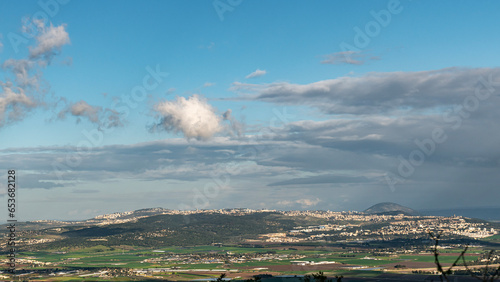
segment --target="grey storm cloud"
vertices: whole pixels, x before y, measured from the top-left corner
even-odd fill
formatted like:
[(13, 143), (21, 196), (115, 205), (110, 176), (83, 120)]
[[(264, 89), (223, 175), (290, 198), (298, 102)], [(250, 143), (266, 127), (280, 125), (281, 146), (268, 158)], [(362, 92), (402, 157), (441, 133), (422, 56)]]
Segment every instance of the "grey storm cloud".
[[(450, 123), (441, 115), (431, 115), (396, 117), (376, 117), (372, 116), (346, 120), (310, 121), (301, 121), (290, 123), (280, 131), (275, 140), (302, 142), (316, 147), (324, 148), (324, 156), (312, 153), (310, 158), (305, 154), (301, 157), (309, 160), (304, 162), (318, 169), (322, 166), (327, 167), (328, 159), (331, 167), (338, 162), (338, 169), (347, 168), (370, 168), (387, 170), (397, 158), (400, 155), (406, 157), (414, 150), (421, 150), (419, 146), (424, 140), (431, 140), (432, 132), (437, 128), (441, 129), (447, 138), (443, 144), (435, 144), (434, 152), (426, 160), (426, 164), (434, 162), (444, 166), (472, 166), (495, 167), (499, 165), (500, 151), (496, 145), (500, 140), (500, 125), (478, 114), (470, 113), (470, 117), (462, 122), (460, 127), (454, 128), (455, 123)], [(335, 151), (340, 159), (328, 155)], [(298, 156), (284, 156), (292, 160)], [(318, 160), (318, 165), (314, 164), (314, 159)], [(494, 120), (500, 118), (497, 114)]]
[(274, 186), (293, 185), (316, 184), (321, 184), (330, 183), (328, 184), (337, 183), (365, 183), (370, 181), (365, 177), (342, 176), (330, 175), (321, 175), (317, 176), (302, 178), (296, 178), (283, 181), (276, 182), (268, 184), (268, 186)]
[(193, 143), (185, 140), (174, 139), (169, 141), (160, 141), (131, 145), (120, 145), (97, 147), (84, 151), (72, 146), (58, 146), (27, 148), (13, 148), (0, 150), (0, 154), (6, 158), (0, 158), (0, 168), (16, 167), (20, 171), (29, 171), (36, 172), (37, 177), (32, 181), (26, 182), (25, 188), (44, 188), (61, 187), (60, 181), (64, 182), (64, 186), (72, 186), (78, 183), (93, 181), (105, 181), (111, 179), (134, 179), (146, 181), (167, 179), (193, 182), (200, 179), (209, 179), (214, 175), (227, 173), (229, 168), (233, 171), (236, 165), (239, 176), (252, 178), (266, 170), (267, 173), (281, 169), (272, 167), (267, 169), (257, 166), (248, 168), (248, 158), (240, 156), (238, 152), (245, 152), (254, 145), (229, 142), (224, 139), (213, 142), (201, 142), (193, 147)]
[[(456, 198), (457, 203), (465, 206), (469, 200), (491, 205), (494, 198), (500, 195), (496, 187), (499, 180), (500, 152), (497, 145), (500, 141), (500, 125), (492, 123), (484, 127), (485, 117), (478, 115), (465, 120), (459, 129), (454, 130), (438, 116), (376, 117), (361, 117), (357, 119), (320, 121), (297, 121), (275, 129), (275, 134), (256, 138), (236, 139), (217, 137), (201, 142), (178, 138), (130, 145), (119, 145), (95, 147), (83, 152), (72, 146), (59, 146), (28, 148), (13, 148), (0, 150), (0, 168), (18, 167), (20, 171), (34, 171), (36, 181), (27, 182), (27, 188), (74, 188), (78, 183), (110, 181), (108, 179), (134, 179), (139, 181), (174, 180), (189, 183), (208, 183), (214, 175), (221, 175), (230, 180), (235, 189), (225, 193), (226, 200), (240, 201), (236, 197), (250, 185), (271, 199), (280, 195), (295, 195), (299, 198), (316, 197), (335, 202), (345, 198), (368, 206), (374, 202), (388, 200), (404, 203), (408, 197), (419, 198), (413, 204), (423, 206), (439, 203), (439, 198), (450, 194), (465, 195), (472, 189), (479, 192), (467, 197)], [(414, 138), (422, 140), (429, 137), (433, 127), (442, 126), (448, 136), (448, 140), (437, 147), (435, 153), (426, 160), (396, 193), (391, 192), (384, 179), (384, 174), (397, 169), (398, 155), (406, 156), (416, 148)], [(68, 158), (72, 160), (79, 159), (78, 165), (72, 167), (66, 162)], [(355, 196), (361, 193), (367, 197), (361, 198)], [(490, 196), (485, 199), (484, 195), (489, 191)]]
[[(423, 110), (444, 106), (461, 104), (468, 95), (473, 95), (480, 79), (491, 81), (500, 86), (500, 68), (447, 68), (439, 70), (411, 72), (370, 73), (360, 77), (342, 77), (305, 84), (294, 84), (286, 82), (278, 82), (267, 84), (246, 84), (238, 82), (233, 83), (231, 90), (242, 93), (242, 99), (257, 100), (288, 105), (307, 105), (316, 107), (328, 114), (376, 114), (400, 111)], [(500, 90), (496, 88), (497, 94)]]
[[(174, 180), (191, 184), (208, 182), (214, 174), (227, 176), (235, 190), (225, 191), (224, 199), (243, 204), (253, 197), (258, 200), (278, 202), (280, 197), (293, 195), (295, 199), (320, 199), (340, 204), (345, 200), (357, 201), (367, 207), (375, 202), (396, 201), (402, 204), (411, 203), (416, 206), (440, 205), (443, 198), (453, 199), (454, 204), (466, 206), (473, 202), (485, 205), (494, 204), (500, 195), (499, 184), (500, 151), (498, 146), (500, 142), (499, 79), (500, 70), (496, 68), (451, 68), (436, 71), (373, 73), (358, 77), (344, 77), (302, 85), (283, 82), (259, 85), (235, 83), (232, 88), (240, 93), (244, 99), (255, 99), (278, 104), (308, 106), (328, 114), (351, 114), (344, 118), (294, 121), (266, 130), (270, 134), (217, 137), (215, 133), (224, 132), (224, 123), (234, 119), (230, 109), (221, 114), (201, 97), (178, 98), (156, 104), (156, 109), (160, 119), (158, 126), (165, 130), (182, 133), (186, 137), (138, 144), (95, 147), (83, 151), (74, 146), (60, 146), (29, 148), (12, 148), (0, 150), (0, 168), (16, 167), (20, 170), (33, 172), (32, 181), (26, 181), (28, 188), (74, 188), (79, 183), (103, 182), (112, 179), (133, 179), (139, 181)], [(447, 137), (445, 142), (435, 145), (434, 150), (406, 181), (392, 193), (384, 179), (386, 172), (396, 173), (400, 156), (407, 159), (412, 150), (420, 150), (419, 141), (430, 139), (435, 128), (441, 129)], [(21, 118), (13, 107), (31, 108), (37, 105), (30, 95), (21, 96), (25, 89), (6, 84), (0, 99), (0, 109), (6, 117), (13, 111), (12, 119)], [(106, 110), (81, 101), (68, 104), (61, 114), (99, 123)], [(465, 101), (473, 95), (480, 79), (491, 82), (487, 89), (492, 96), (479, 102), (476, 110), (463, 111)], [(260, 193), (256, 196), (248, 195), (248, 185)], [(67, 159), (78, 160), (76, 165), (67, 164)], [(242, 201), (241, 194), (248, 196)]]

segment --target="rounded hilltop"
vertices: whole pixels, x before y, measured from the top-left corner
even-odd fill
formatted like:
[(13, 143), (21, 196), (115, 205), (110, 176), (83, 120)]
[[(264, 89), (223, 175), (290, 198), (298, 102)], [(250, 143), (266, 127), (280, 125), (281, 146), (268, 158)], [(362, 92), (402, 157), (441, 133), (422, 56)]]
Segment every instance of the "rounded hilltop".
[(389, 202), (382, 202), (384, 203), (379, 203), (374, 205), (363, 211), (364, 213), (369, 214), (384, 214), (389, 215), (402, 214), (400, 213), (407, 215), (418, 215), (420, 214), (416, 211), (412, 209), (395, 203)]

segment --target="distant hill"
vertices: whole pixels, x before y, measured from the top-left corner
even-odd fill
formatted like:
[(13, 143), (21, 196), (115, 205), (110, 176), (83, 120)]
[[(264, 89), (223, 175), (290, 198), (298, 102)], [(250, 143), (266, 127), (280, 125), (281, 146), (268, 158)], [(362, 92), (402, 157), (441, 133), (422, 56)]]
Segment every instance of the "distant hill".
[[(362, 230), (384, 230), (400, 219), (386, 218), (381, 220), (363, 221), (362, 226), (358, 225), (358, 216), (363, 216), (363, 213), (351, 212), (333, 213), (322, 211), (280, 211), (262, 210), (258, 211), (243, 209), (189, 211), (176, 211), (159, 208), (155, 208), (101, 215), (88, 220), (76, 222), (42, 221), (21, 223), (16, 223), (16, 229), (23, 230), (23, 239), (38, 241), (23, 246), (23, 251), (27, 251), (79, 249), (100, 246), (115, 248), (121, 246), (147, 247), (156, 249), (168, 246), (201, 246), (215, 243), (230, 244), (264, 245), (270, 243), (282, 244), (282, 239), (267, 241), (275, 236), (280, 237), (285, 233), (299, 244), (314, 244), (319, 242), (309, 242), (309, 236), (315, 240), (325, 233), (329, 237), (347, 238), (343, 232), (357, 232)], [(380, 203), (365, 210), (366, 214), (399, 214), (412, 215), (417, 213), (413, 210), (394, 203)], [(360, 240), (379, 238), (379, 232), (360, 235)], [(0, 236), (6, 236), (10, 229), (3, 227), (0, 231)], [(406, 243), (408, 239), (408, 234), (399, 237), (395, 235), (394, 240), (404, 239)], [(413, 239), (419, 238), (425, 233), (423, 228), (419, 234), (414, 234)], [(467, 222), (480, 223), (480, 221), (467, 219)], [(500, 226), (487, 223), (485, 227)], [(333, 226), (343, 226), (341, 231)], [(318, 239), (333, 242), (337, 240), (328, 238), (330, 240)], [(357, 222), (353, 226), (347, 222)], [(38, 242), (43, 238), (45, 242)]]
[(375, 205), (372, 206), (364, 211), (364, 213), (371, 214), (385, 214), (389, 215), (402, 214), (400, 213), (407, 215), (418, 215), (420, 214), (416, 211), (410, 208), (394, 203), (389, 202), (385, 202), (383, 203), (379, 203)]
[(500, 222), (500, 207), (478, 207), (476, 208), (463, 208), (445, 209), (423, 210), (419, 211), (424, 215), (441, 216), (454, 216), (454, 215), (480, 219), (490, 221)]
[(213, 213), (196, 213), (188, 215), (174, 214), (165, 214), (153, 215), (156, 213), (165, 211), (157, 209), (148, 209), (131, 212), (101, 216), (106, 218), (122, 215), (124, 217), (132, 215), (154, 214), (150, 216), (137, 217), (133, 220), (114, 224), (92, 224), (76, 225), (66, 225), (59, 227), (46, 229), (37, 231), (45, 236), (57, 237), (61, 240), (35, 246), (39, 249), (59, 249), (67, 247), (87, 247), (99, 245), (116, 246), (122, 245), (158, 248), (164, 246), (179, 246), (208, 245), (215, 242), (239, 242), (246, 239), (256, 239), (262, 234), (286, 232), (297, 226), (306, 226), (327, 224), (327, 219), (303, 216), (286, 216), (276, 212), (263, 212), (247, 214), (232, 215)]

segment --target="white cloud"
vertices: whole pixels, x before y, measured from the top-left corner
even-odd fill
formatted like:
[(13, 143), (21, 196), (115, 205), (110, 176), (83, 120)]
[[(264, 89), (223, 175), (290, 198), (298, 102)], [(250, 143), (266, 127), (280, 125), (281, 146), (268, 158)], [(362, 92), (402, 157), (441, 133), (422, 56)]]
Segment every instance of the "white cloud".
[(9, 59), (4, 62), (2, 66), (3, 68), (11, 71), (15, 78), (16, 83), (21, 87), (33, 87), (34, 89), (38, 89), (40, 79), (41, 75), (41, 71), (40, 71), (34, 75), (31, 74), (36, 66), (35, 62), (31, 60), (23, 59), (15, 60), (17, 59)]
[(92, 106), (82, 100), (72, 105), (71, 104), (70, 110), (71, 114), (75, 116), (83, 116), (88, 117), (90, 121), (95, 122), (99, 121), (99, 117), (98, 115), (101, 110), (101, 108)]
[(187, 99), (183, 97), (178, 97), (172, 101), (166, 101), (158, 103), (154, 108), (157, 113), (161, 116), (161, 121), (157, 126), (167, 131), (182, 132), (187, 139), (194, 138), (200, 140), (207, 140), (223, 129), (221, 123), (222, 117), (216, 114), (216, 111), (204, 98), (197, 95), (193, 95)]
[(300, 199), (296, 201), (298, 203), (304, 206), (313, 206), (317, 205), (320, 201), (320, 199), (318, 198), (314, 199)]
[[(45, 27), (43, 21), (35, 21), (39, 34), (36, 38), (37, 45), (33, 47), (29, 47), (30, 53), (29, 57), (25, 59), (7, 59), (2, 65), (3, 68), (10, 71), (14, 76), (17, 85), (25, 90), (31, 88), (35, 90), (39, 90), (40, 82), (43, 75), (42, 69), (50, 63), (54, 55), (56, 55), (62, 46), (69, 43), (69, 36), (65, 29), (65, 25), (54, 27), (51, 23), (49, 27)], [(23, 26), (23, 29), (27, 29), (27, 26)]]
[(368, 57), (368, 55), (363, 53), (360, 51), (342, 51), (344, 52), (339, 52), (331, 54), (325, 55), (325, 59), (320, 63), (325, 64), (347, 64), (360, 65), (364, 64), (367, 59), (370, 60), (379, 60), (379, 57), (375, 56)]
[(19, 120), (30, 110), (35, 107), (37, 103), (31, 98), (26, 95), (23, 90), (19, 88), (17, 93), (9, 86), (2, 84), (3, 91), (0, 95), (0, 127), (10, 122), (14, 121)]
[(65, 29), (65, 25), (62, 25), (54, 27), (51, 23), (50, 26), (46, 27), (43, 21), (37, 21), (37, 27), (40, 34), (36, 37), (37, 45), (30, 48), (30, 58), (36, 59), (39, 58), (44, 58), (48, 64), (54, 55), (60, 50), (62, 46), (70, 43), (70, 39), (68, 34)]
[[(20, 120), (30, 111), (35, 108), (42, 106), (51, 106), (51, 102), (47, 101), (45, 94), (46, 89), (50, 87), (47, 83), (43, 83), (43, 69), (49, 65), (54, 55), (58, 53), (62, 46), (69, 43), (69, 37), (64, 25), (55, 27), (51, 24), (47, 28), (42, 21), (34, 21), (39, 35), (36, 38), (36, 46), (30, 47), (29, 57), (22, 59), (6, 59), (1, 66), (5, 71), (4, 81), (0, 81), (0, 85), (4, 91), (0, 93), (0, 127), (10, 122)], [(33, 33), (33, 25), (29, 25), (27, 20), (22, 30)], [(0, 50), (2, 46), (0, 42)], [(0, 33), (0, 40), (2, 38)]]
[(315, 206), (322, 201), (318, 198), (314, 198), (316, 199), (302, 199), (291, 201), (287, 200), (279, 201), (277, 204), (281, 206), (294, 206), (299, 205), (303, 208), (305, 208)]
[(78, 124), (81, 120), (81, 118), (86, 118), (91, 122), (98, 125), (100, 127), (104, 127), (109, 128), (113, 127), (122, 126), (123, 124), (120, 113), (113, 110), (107, 108), (103, 109), (102, 107), (90, 105), (86, 102), (82, 100), (75, 103), (70, 104), (64, 109), (59, 112), (58, 117), (60, 119), (65, 119), (67, 114), (69, 114), (78, 118), (77, 120)]
[(257, 70), (249, 74), (245, 77), (247, 79), (259, 77), (265, 75), (267, 73), (266, 70), (262, 70), (258, 69)]

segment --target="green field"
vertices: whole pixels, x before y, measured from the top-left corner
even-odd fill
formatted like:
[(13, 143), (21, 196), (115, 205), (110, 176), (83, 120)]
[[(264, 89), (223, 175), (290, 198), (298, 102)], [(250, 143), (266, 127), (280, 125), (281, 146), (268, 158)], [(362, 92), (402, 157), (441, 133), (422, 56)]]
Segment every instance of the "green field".
[[(366, 266), (371, 267), (406, 260), (421, 262), (434, 262), (434, 257), (432, 254), (426, 255), (401, 255), (396, 257), (380, 256), (374, 256), (370, 253), (363, 253), (347, 254), (339, 252), (329, 252), (325, 250), (292, 250), (232, 247), (225, 247), (221, 248), (210, 246), (186, 247), (175, 247), (161, 248), (162, 252), (154, 252), (150, 249), (135, 249), (126, 251), (117, 249), (112, 250), (109, 248), (101, 246), (97, 246), (92, 248), (83, 249), (62, 254), (58, 254), (51, 252), (27, 252), (20, 254), (23, 257), (32, 257), (41, 262), (47, 262), (61, 266), (74, 267), (111, 267), (120, 268), (125, 267), (130, 268), (171, 267), (175, 266), (185, 269), (213, 269), (221, 266), (221, 263), (212, 263), (208, 264), (204, 263), (189, 264), (173, 261), (163, 261), (159, 263), (155, 263), (143, 262), (147, 259), (156, 258), (173, 254), (204, 254), (211, 253), (223, 255), (229, 252), (233, 254), (253, 254), (258, 253), (293, 254), (305, 256), (299, 260), (314, 261), (332, 261), (345, 264)], [(267, 265), (284, 264), (289, 264), (292, 259), (286, 258), (278, 260), (250, 260), (244, 263), (239, 264), (235, 264), (231, 267), (240, 267), (244, 266), (253, 267), (263, 267)], [(441, 255), (439, 260), (443, 263), (453, 263), (458, 255), (456, 256), (447, 256)], [(472, 256), (466, 256), (467, 261), (474, 261), (479, 257), (474, 255)], [(365, 259), (365, 257), (376, 258), (374, 259)]]
[(488, 241), (500, 242), (500, 234), (496, 234), (498, 235), (494, 235), (483, 239), (481, 240)]
[[(154, 279), (150, 276), (140, 276), (133, 278), (121, 277), (123, 278), (105, 279), (111, 281), (126, 281), (152, 279), (149, 281), (168, 280), (188, 280), (217, 277), (218, 273), (201, 274), (196, 272), (183, 272), (196, 269), (217, 270), (237, 269), (241, 272), (250, 273), (258, 273), (252, 268), (264, 268), (274, 265), (291, 265), (291, 261), (295, 260), (319, 262), (324, 260), (348, 265), (363, 266), (369, 268), (379, 267), (388, 264), (398, 264), (405, 265), (406, 261), (431, 263), (428, 267), (434, 265), (434, 256), (430, 252), (424, 255), (414, 254), (395, 254), (391, 255), (368, 249), (359, 249), (352, 251), (347, 251), (340, 248), (325, 248), (320, 246), (316, 249), (291, 249), (286, 246), (278, 246), (262, 248), (227, 246), (220, 247), (209, 246), (146, 248), (94, 246), (90, 248), (68, 249), (65, 254), (46, 251), (19, 253), (19, 258), (30, 258), (42, 262), (51, 263), (50, 265), (33, 267), (27, 266), (32, 269), (84, 269), (83, 274), (97, 272), (105, 268), (126, 272), (130, 269), (171, 268), (168, 272), (154, 273)], [(342, 269), (332, 270), (331, 266), (325, 266), (324, 273), (329, 276), (342, 275), (346, 277), (374, 277), (384, 272), (378, 269), (358, 270)], [(444, 264), (452, 264), (462, 250), (461, 248), (441, 250), (440, 262)], [(102, 278), (73, 276), (71, 277), (50, 277), (50, 281), (102, 281)], [(466, 260), (470, 262), (477, 260), (484, 251), (482, 248), (471, 248), (467, 253)], [(301, 275), (310, 274), (318, 271), (306, 271), (302, 268), (290, 268), (279, 273)], [(248, 260), (242, 263), (227, 263), (228, 260), (239, 256), (244, 257)], [(261, 257), (268, 256), (275, 256), (270, 260), (253, 260), (255, 256)], [(222, 263), (202, 263), (203, 260), (210, 261), (210, 259), (218, 259)], [(160, 259), (153, 261), (145, 262), (151, 259)], [(278, 257), (281, 255), (288, 255), (288, 257)], [(176, 260), (166, 260), (174, 257)], [(36, 278), (29, 279), (36, 282)], [(454, 255), (445, 255), (450, 252)]]
[[(420, 256), (422, 255), (404, 255), (400, 256), (401, 259), (410, 260), (420, 262), (434, 262), (435, 260), (434, 256), (432, 255)], [(456, 256), (442, 256), (444, 255), (439, 256), (439, 261), (442, 263), (451, 263), (455, 262), (455, 261), (459, 255), (458, 253)], [(467, 262), (471, 262), (475, 260), (477, 260), (478, 256), (466, 256), (465, 258)], [(462, 262), (462, 260), (459, 261)]]

